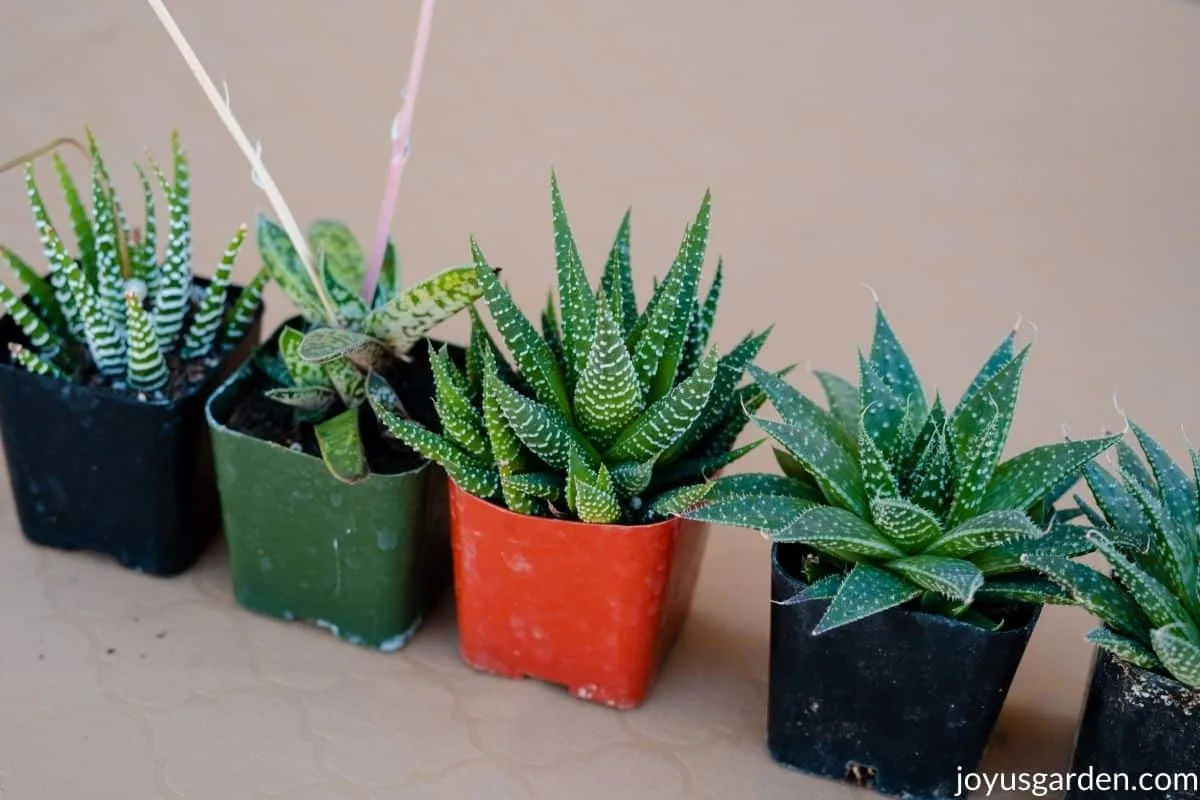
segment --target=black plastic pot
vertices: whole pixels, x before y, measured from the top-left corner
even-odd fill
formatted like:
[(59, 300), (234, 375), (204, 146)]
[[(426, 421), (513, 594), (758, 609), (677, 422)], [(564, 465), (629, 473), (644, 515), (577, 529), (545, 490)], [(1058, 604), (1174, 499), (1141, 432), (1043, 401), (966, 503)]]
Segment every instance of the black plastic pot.
[[(198, 561), (219, 528), (219, 507), (204, 409), (208, 396), (254, 348), (260, 336), (262, 305), (245, 337), (202, 382), (172, 403), (146, 403), (127, 393), (103, 387), (91, 387), (33, 374), (10, 362), (9, 342), (28, 343), (10, 314), (0, 319), (0, 430), (19, 521), (26, 538), (37, 544), (67, 550), (86, 550), (110, 556), (131, 569), (161, 576), (177, 575)], [(239, 294), (242, 287), (230, 287), (231, 300)]]
[(814, 637), (812, 633), (830, 603), (824, 599), (781, 605), (805, 588), (799, 572), (803, 547), (785, 544), (772, 547), (772, 599), (768, 713), (768, 750), (777, 762), (812, 774), (915, 800), (957, 797), (959, 775), (977, 768), (1041, 608), (1026, 608), (1014, 627), (993, 633), (947, 618), (906, 609), (894, 609)]
[(1115, 797), (1151, 800), (1183, 800), (1200, 797), (1198, 778), (1200, 759), (1200, 693), (1174, 680), (1119, 661), (1107, 651), (1099, 650), (1095, 658), (1087, 699), (1077, 739), (1067, 800), (1085, 800)]

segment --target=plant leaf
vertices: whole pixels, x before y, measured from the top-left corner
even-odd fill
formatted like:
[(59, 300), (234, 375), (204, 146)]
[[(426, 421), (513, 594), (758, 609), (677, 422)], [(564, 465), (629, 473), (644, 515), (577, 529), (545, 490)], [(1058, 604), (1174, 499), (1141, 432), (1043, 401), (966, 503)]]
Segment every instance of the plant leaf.
[(1149, 621), (1129, 596), (1108, 578), (1088, 566), (1055, 555), (1027, 554), (1021, 558), (1023, 564), (1045, 575), (1070, 593), (1075, 602), (1117, 631), (1140, 641), (1148, 641)]
[(617, 491), (620, 495), (629, 498), (641, 495), (649, 487), (654, 475), (655, 462), (650, 460), (645, 462), (625, 462), (616, 464), (610, 467), (610, 473)]
[(324, 252), (326, 273), (343, 290), (358, 299), (362, 282), (365, 262), (364, 253), (352, 231), (342, 222), (330, 219), (318, 219), (311, 222), (306, 231), (306, 238), (313, 252)]
[(703, 501), (711, 489), (712, 483), (697, 483), (676, 488), (663, 493), (653, 500), (647, 508), (647, 518), (665, 518), (675, 516), (680, 516)]
[(897, 498), (875, 500), (871, 505), (871, 515), (875, 525), (891, 542), (905, 552), (918, 553), (930, 543), (937, 540), (942, 534), (939, 522), (931, 512), (906, 500)]
[(1156, 629), (1178, 623), (1189, 633), (1189, 639), (1200, 640), (1200, 635), (1188, 612), (1175, 596), (1165, 586), (1127, 559), (1109, 539), (1096, 532), (1091, 532), (1088, 536), (1110, 565), (1114, 576), (1127, 593), (1131, 596)]
[(809, 494), (809, 487), (787, 477), (775, 474), (743, 473), (735, 475), (724, 476), (713, 481), (707, 499), (712, 501), (741, 496), (773, 495), (811, 500), (821, 499)]
[(965, 408), (984, 386), (994, 379), (998, 373), (1014, 361), (1016, 332), (1014, 328), (994, 350), (976, 375), (954, 409), (951, 413), (951, 418), (956, 418), (964, 412)]
[(403, 356), (432, 329), (470, 305), (482, 295), (483, 275), (491, 273), (486, 264), (482, 268), (466, 267), (450, 268), (427, 278), (403, 290), (384, 305), (370, 312), (363, 323), (365, 331), (372, 336), (386, 342), (398, 358)]
[(955, 485), (954, 478), (954, 467), (949, 445), (943, 428), (939, 428), (935, 433), (928, 448), (922, 454), (912, 474), (912, 487), (909, 494), (910, 500), (941, 519), (947, 513), (953, 501)]
[(566, 213), (556, 175), (551, 173), (551, 198), (558, 292), (562, 313), (563, 346), (566, 357), (566, 375), (569, 385), (574, 386), (578, 376), (583, 370), (591, 348), (595, 321), (596, 305)]
[(324, 411), (331, 407), (337, 398), (336, 393), (330, 388), (314, 386), (304, 387), (282, 387), (269, 389), (264, 392), (265, 396), (271, 399), (306, 411), (319, 412)]
[(538, 473), (528, 473), (510, 474), (501, 478), (502, 482), (507, 482), (511, 488), (525, 495), (550, 502), (557, 502), (562, 498), (564, 489), (564, 478), (556, 473), (540, 472)]
[(903, 553), (892, 544), (871, 524), (852, 513), (832, 506), (818, 506), (805, 512), (788, 527), (772, 536), (774, 541), (782, 543), (800, 542), (820, 551), (833, 551), (839, 558), (844, 554), (852, 555), (857, 559), (892, 559), (902, 557)]
[(314, 426), (314, 429), (323, 460), (330, 473), (339, 481), (350, 484), (358, 483), (367, 477), (368, 469), (360, 435), (358, 409), (347, 410)]
[(828, 372), (813, 371), (820, 383), (827, 399), (830, 414), (841, 432), (844, 443), (851, 448), (857, 447), (861, 413), (858, 387), (838, 376)]
[(327, 323), (320, 298), (310, 280), (307, 271), (284, 229), (261, 213), (257, 220), (257, 241), (263, 264), (274, 281), (288, 297), (309, 323)]
[(904, 399), (882, 377), (860, 352), (858, 356), (860, 371), (860, 403), (863, 410), (861, 425), (890, 463), (899, 465), (902, 459), (904, 422), (906, 407)]
[(965, 521), (925, 548), (926, 554), (957, 558), (964, 558), (983, 550), (999, 546), (1016, 539), (1037, 538), (1041, 533), (1023, 512), (1009, 510), (1002, 510), (983, 513)]
[(874, 336), (870, 354), (870, 361), (875, 372), (891, 388), (905, 406), (911, 405), (914, 415), (923, 422), (928, 412), (927, 400), (919, 377), (908, 356), (895, 334), (881, 307), (877, 302)]
[(126, 379), (131, 389), (142, 392), (156, 392), (165, 388), (169, 379), (169, 372), (167, 364), (157, 342), (150, 317), (144, 309), (138, 296), (132, 292), (126, 293), (128, 336)]
[(812, 634), (817, 635), (852, 623), (901, 605), (919, 596), (922, 590), (899, 576), (866, 564), (857, 564), (844, 580), (837, 594)]
[(813, 426), (796, 427), (771, 421), (760, 417), (752, 417), (758, 426), (782, 445), (804, 468), (814, 479), (828, 500), (832, 503), (863, 516), (867, 514), (867, 500), (861, 476), (853, 459), (839, 442)]
[(447, 347), (430, 350), (430, 363), (435, 385), (434, 401), (436, 413), (442, 424), (444, 435), (465, 450), (483, 461), (492, 461), (492, 454), (482, 416), (471, 404), (465, 378), (458, 371), (451, 361)]
[(300, 355), (300, 347), (305, 338), (304, 334), (289, 326), (285, 326), (281, 331), (278, 341), (278, 345), (280, 356), (294, 384), (299, 387), (325, 387), (332, 388), (332, 384), (324, 371), (320, 367), (305, 360)]
[(801, 602), (813, 600), (822, 600), (834, 598), (840, 589), (844, 581), (844, 575), (832, 574), (819, 579), (800, 592), (795, 598), (795, 602)]
[(235, 261), (248, 229), (243, 225), (238, 228), (226, 249), (193, 315), (185, 337), (180, 356), (184, 360), (206, 356), (212, 352), (217, 333), (224, 315), (227, 296)]
[(320, 365), (343, 359), (348, 360), (364, 369), (378, 368), (387, 357), (388, 351), (383, 343), (366, 335), (344, 328), (317, 327), (303, 335), (297, 350), (298, 357), (311, 365)]
[(1046, 604), (1071, 605), (1070, 596), (1057, 584), (1044, 578), (1024, 579), (1008, 579), (987, 580), (976, 593), (974, 599), (975, 604), (985, 602), (999, 604), (1013, 603), (1031, 605)]
[(555, 469), (564, 471), (568, 469), (572, 450), (577, 449), (587, 454), (592, 462), (600, 461), (594, 449), (578, 432), (564, 416), (552, 408), (522, 395), (500, 380), (492, 382), (498, 406), (517, 437), (534, 455)]
[(698, 290), (699, 280), (706, 253), (711, 215), (711, 193), (706, 191), (695, 219), (688, 227), (674, 263), (664, 280), (664, 286), (675, 295), (675, 301), (672, 305), (673, 314), (653, 378), (648, 396), (651, 401), (661, 398), (667, 394), (675, 384), (679, 368), (685, 355), (685, 345)]
[(30, 345), (42, 355), (49, 357), (59, 352), (64, 343), (60, 337), (4, 284), (0, 282), (0, 301), (29, 341)]
[(1159, 671), (1164, 668), (1158, 657), (1148, 648), (1134, 640), (1116, 633), (1105, 627), (1100, 627), (1090, 632), (1087, 636), (1087, 640), (1112, 653), (1122, 660), (1147, 670)]
[(684, 378), (691, 373), (699, 363), (710, 341), (712, 329), (718, 307), (723, 286), (723, 260), (719, 258), (714, 276), (707, 294), (703, 303), (696, 303), (685, 347), (684, 359), (680, 366), (679, 375)]
[(746, 444), (734, 450), (712, 456), (703, 456), (677, 461), (663, 467), (656, 476), (658, 484), (675, 484), (710, 479), (727, 466), (741, 459), (758, 447), (766, 439), (761, 439)]
[(897, 498), (900, 494), (899, 484), (894, 476), (884, 453), (876, 446), (875, 442), (868, 433), (867, 429), (864, 425), (860, 427), (858, 447), (859, 466), (868, 500), (872, 502), (880, 499)]
[(602, 294), (595, 311), (595, 337), (591, 344), (590, 352), (579, 376), (574, 395), (575, 416), (586, 435), (600, 448), (606, 447), (645, 410), (645, 403), (632, 360), (625, 348), (622, 334)]
[(684, 514), (686, 518), (716, 524), (734, 526), (769, 534), (780, 532), (793, 524), (799, 516), (815, 507), (812, 502), (801, 498), (778, 495), (724, 497), (717, 501), (708, 501)]
[(968, 558), (988, 576), (1024, 572), (1028, 569), (1022, 562), (1022, 556), (1029, 554), (1051, 555), (1066, 558), (1073, 558), (1092, 551), (1093, 547), (1086, 537), (1084, 529), (1077, 526), (1062, 524), (1051, 528), (1049, 532), (1034, 539), (1015, 539), (1004, 544), (971, 554)]
[(1189, 530), (1193, 529), (1200, 518), (1200, 509), (1197, 504), (1196, 486), (1185, 471), (1176, 464), (1164, 448), (1142, 428), (1131, 421), (1130, 426), (1146, 456), (1159, 488), (1159, 492), (1163, 505), (1178, 524)]
[(628, 209), (624, 215), (610, 251), (601, 280), (601, 288), (605, 295), (617, 302), (614, 312), (624, 335), (628, 335), (636, 324), (638, 316), (635, 289), (632, 275), (630, 255), (630, 231), (631, 213)]
[(934, 592), (952, 600), (965, 604), (971, 603), (977, 591), (984, 583), (984, 576), (975, 565), (960, 559), (928, 555), (917, 555), (891, 561), (886, 565), (887, 569), (900, 575), (921, 588)]
[(345, 405), (349, 407), (355, 407), (363, 401), (365, 394), (365, 377), (358, 367), (346, 358), (339, 358), (325, 362), (321, 366), (330, 383), (337, 392)]
[(1084, 477), (1093, 496), (1112, 526), (1126, 531), (1149, 530), (1150, 522), (1137, 501), (1127, 488), (1110, 473), (1094, 461), (1084, 464), (1083, 471)]
[(1153, 650), (1168, 672), (1177, 680), (1192, 688), (1200, 688), (1200, 645), (1188, 638), (1181, 625), (1176, 624), (1154, 630), (1151, 634)]
[(1020, 454), (1000, 464), (996, 469), (979, 510), (1028, 509), (1067, 475), (1078, 472), (1087, 463), (1112, 446), (1119, 437), (1112, 436), (1097, 439), (1063, 442), (1040, 446)]

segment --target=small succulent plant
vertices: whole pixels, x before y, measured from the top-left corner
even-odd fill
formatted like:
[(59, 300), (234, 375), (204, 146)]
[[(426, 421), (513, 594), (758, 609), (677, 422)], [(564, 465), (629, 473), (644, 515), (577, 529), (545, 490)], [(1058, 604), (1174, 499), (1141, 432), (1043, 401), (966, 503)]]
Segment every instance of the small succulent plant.
[(1200, 500), (1196, 491), (1200, 475), (1200, 453), (1190, 448), (1194, 479), (1172, 459), (1163, 446), (1138, 425), (1130, 423), (1145, 460), (1123, 441), (1117, 444), (1116, 474), (1094, 462), (1085, 467), (1085, 478), (1098, 510), (1076, 494), (1075, 500), (1090, 526), (1087, 535), (1111, 568), (1111, 578), (1086, 565), (1051, 554), (1027, 554), (1022, 561), (1063, 587), (1074, 601), (1096, 616), (1103, 625), (1090, 633), (1088, 639), (1124, 661), (1173, 678), (1190, 687), (1200, 688)]
[(1002, 462), (1029, 346), (1015, 352), (1015, 329), (992, 353), (955, 407), (948, 411), (937, 393), (931, 404), (909, 359), (878, 304), (870, 357), (859, 354), (859, 386), (826, 372), (816, 373), (830, 404), (827, 411), (783, 380), (752, 366), (751, 371), (782, 420), (754, 419), (779, 445), (775, 453), (785, 475), (738, 475), (718, 480), (703, 504), (687, 513), (694, 518), (758, 529), (778, 543), (796, 543), (806, 549), (804, 577), (808, 586), (795, 600), (832, 599), (814, 634), (824, 632), (913, 601), (922, 609), (995, 630), (1002, 624), (994, 612), (1018, 603), (1066, 602), (1055, 585), (1031, 573), (1021, 560), (1025, 554), (1046, 552), (1070, 557), (1091, 550), (1081, 531), (1067, 523), (1076, 513), (1055, 511), (1054, 503), (1077, 482), (1083, 465), (1114, 444), (1115, 437), (1041, 445)]
[(558, 284), (559, 308), (552, 295), (538, 327), (519, 310), (472, 239), (473, 257), (490, 315), (516, 365), (509, 366), (476, 312), (464, 372), (443, 352), (435, 355), (436, 407), (445, 433), (440, 435), (396, 414), (385, 383), (374, 379), (367, 392), (381, 420), (412, 448), (441, 464), (462, 489), (526, 515), (553, 515), (593, 523), (639, 524), (662, 519), (699, 501), (708, 489), (707, 478), (746, 453), (754, 444), (732, 449), (747, 420), (742, 407), (758, 407), (765, 399), (757, 389), (737, 386), (769, 334), (749, 335), (723, 358), (708, 344), (723, 281), (720, 262), (707, 295), (698, 296), (710, 225), (710, 200), (707, 193), (694, 221), (688, 226), (677, 257), (643, 311), (638, 312), (630, 259), (630, 216), (625, 213), (597, 288), (591, 287), (568, 222), (557, 180), (551, 175), (551, 198)]
[(280, 332), (278, 361), (260, 360), (279, 385), (266, 390), (267, 397), (296, 408), (302, 422), (312, 422), (323, 459), (334, 476), (351, 484), (367, 477), (369, 470), (360, 432), (359, 412), (367, 407), (365, 389), (368, 374), (386, 372), (407, 358), (412, 347), (434, 327), (473, 303), (482, 292), (474, 266), (451, 268), (406, 288), (401, 288), (394, 249), (389, 242), (370, 305), (359, 296), (367, 261), (353, 233), (342, 223), (331, 220), (316, 220), (307, 230), (308, 245), (318, 254), (316, 268), (320, 285), (310, 280), (300, 256), (283, 228), (261, 215), (258, 224), (258, 245), (267, 271), (300, 311), (304, 321), (303, 330), (288, 326)]
[(23, 291), (23, 296), (0, 284), (0, 298), (29, 343), (10, 343), (11, 360), (34, 373), (71, 381), (87, 380), (93, 369), (107, 385), (131, 390), (148, 399), (165, 399), (173, 364), (217, 357), (239, 343), (257, 312), (267, 275), (260, 271), (232, 305), (226, 301), (233, 265), (247, 229), (238, 229), (206, 287), (193, 284), (189, 162), (176, 134), (172, 135), (173, 178), (151, 161), (152, 170), (167, 202), (170, 224), (162, 254), (159, 249), (154, 191), (145, 171), (138, 167), (146, 215), (142, 229), (131, 229), (94, 136), (88, 131), (88, 153), (91, 163), (90, 212), (64, 160), (56, 153), (52, 158), (69, 212), (75, 241), (75, 253), (69, 252), (64, 236), (50, 219), (30, 161), (25, 170), (26, 188), (37, 231), (50, 269), (44, 278), (12, 250), (0, 249)]

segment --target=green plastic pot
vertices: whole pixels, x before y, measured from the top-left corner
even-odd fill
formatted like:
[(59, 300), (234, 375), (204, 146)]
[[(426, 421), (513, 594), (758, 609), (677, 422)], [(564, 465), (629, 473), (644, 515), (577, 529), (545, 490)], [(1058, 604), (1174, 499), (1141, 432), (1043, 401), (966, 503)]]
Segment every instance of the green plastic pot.
[[(227, 424), (240, 402), (257, 389), (258, 366), (252, 358), (215, 392), (205, 408), (211, 433), (224, 530), (229, 552), (231, 576), (237, 602), (250, 611), (279, 618), (312, 622), (351, 643), (390, 652), (405, 646), (448, 584), (450, 567), (446, 476), (439, 466), (430, 462), (400, 474), (375, 474), (352, 486), (334, 478), (320, 458), (231, 429)], [(428, 363), (428, 340), (415, 347), (408, 368), (416, 371), (415, 389), (400, 396), (412, 414), (432, 409), (432, 380)], [(282, 326), (302, 324), (295, 318), (282, 324), (260, 350), (274, 355)]]

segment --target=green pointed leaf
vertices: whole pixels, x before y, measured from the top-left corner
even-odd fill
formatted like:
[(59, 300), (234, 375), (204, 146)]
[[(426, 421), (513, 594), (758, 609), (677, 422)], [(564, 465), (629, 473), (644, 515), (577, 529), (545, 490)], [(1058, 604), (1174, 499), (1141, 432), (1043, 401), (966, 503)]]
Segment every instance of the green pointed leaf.
[(507, 289), (502, 286), (476, 243), (472, 239), (472, 251), (484, 297), (494, 321), (521, 373), (528, 382), (541, 402), (556, 409), (566, 416), (571, 415), (571, 406), (563, 376), (551, 350), (526, 317), (520, 312)]
[(613, 465), (610, 469), (610, 474), (618, 494), (626, 498), (630, 498), (641, 495), (649, 487), (654, 475), (655, 462), (650, 460), (645, 462), (626, 462)]
[(895, 464), (902, 463), (906, 406), (904, 398), (892, 387), (859, 352), (860, 378), (860, 403), (863, 410), (861, 425), (890, 463)]
[(722, 525), (734, 526), (769, 534), (775, 534), (789, 528), (804, 513), (816, 507), (813, 502), (801, 498), (778, 495), (758, 495), (741, 497), (729, 497), (707, 502), (685, 514), (686, 518)]
[(1127, 559), (1109, 539), (1093, 531), (1088, 536), (1111, 567), (1114, 576), (1129, 595), (1133, 598), (1155, 628), (1163, 627), (1177, 623), (1183, 626), (1192, 640), (1200, 640), (1200, 634), (1186, 609), (1166, 587)]
[(864, 564), (857, 564), (847, 577), (812, 635), (818, 635), (901, 605), (920, 595), (921, 589), (900, 577), (880, 569)]
[(956, 418), (963, 414), (966, 407), (978, 393), (1014, 360), (1016, 329), (1013, 329), (990, 355), (960, 399), (950, 416)]
[(829, 435), (813, 426), (796, 427), (775, 422), (754, 416), (756, 424), (785, 448), (815, 480), (829, 502), (865, 517), (868, 510), (867, 500), (861, 476), (856, 464), (837, 439), (831, 439)]
[(584, 368), (592, 344), (596, 305), (567, 216), (556, 175), (551, 173), (551, 197), (558, 291), (562, 311), (563, 345), (566, 356), (566, 376), (570, 385), (574, 385), (578, 375)]
[(1177, 680), (1192, 688), (1200, 688), (1200, 645), (1187, 637), (1186, 632), (1181, 625), (1176, 624), (1154, 630), (1151, 635), (1153, 650), (1167, 671)]
[(1163, 505), (1178, 524), (1192, 530), (1200, 518), (1200, 509), (1197, 505), (1196, 487), (1185, 471), (1176, 464), (1165, 449), (1142, 428), (1131, 421), (1130, 426), (1138, 440), (1156, 479)]
[(631, 461), (643, 461), (656, 458), (689, 429), (703, 411), (711, 393), (718, 366), (717, 352), (711, 351), (695, 373), (647, 408), (622, 430), (605, 452), (605, 460), (610, 462)]
[[(95, 216), (94, 231), (95, 262), (81, 262), (87, 280), (96, 287), (98, 297), (104, 312), (114, 326), (125, 328), (124, 284), (121, 259), (122, 231), (118, 222), (115, 204), (115, 193), (98, 152), (93, 149), (93, 158), (91, 174), (92, 202)], [(162, 316), (161, 302), (155, 316)]]
[(928, 555), (917, 555), (888, 562), (887, 569), (900, 575), (917, 586), (963, 604), (968, 604), (972, 602), (977, 591), (984, 583), (984, 576), (975, 565), (960, 559)]
[(365, 384), (365, 377), (358, 367), (346, 358), (338, 358), (324, 363), (321, 366), (330, 383), (337, 392), (345, 405), (352, 408), (358, 405), (364, 400)]
[(348, 329), (322, 327), (318, 327), (303, 335), (297, 350), (298, 357), (311, 365), (322, 365), (338, 360), (348, 360), (364, 369), (377, 368), (386, 358), (388, 351), (383, 343), (368, 336)]
[(31, 346), (45, 356), (52, 356), (60, 351), (64, 344), (63, 340), (54, 331), (8, 288), (6, 284), (0, 283), (0, 302), (17, 325), (28, 339)]
[(984, 512), (965, 521), (928, 546), (924, 553), (955, 558), (964, 558), (983, 550), (999, 546), (1013, 540), (1036, 538), (1042, 534), (1023, 512), (1008, 510)]
[(606, 298), (602, 295), (596, 309), (595, 336), (586, 362), (579, 376), (575, 392), (574, 414), (585, 434), (601, 448), (607, 447), (646, 408), (631, 358), (625, 348), (621, 332), (607, 305)]
[(554, 469), (567, 470), (572, 450), (578, 449), (594, 461), (599, 460), (591, 444), (584, 440), (565, 417), (552, 408), (522, 395), (500, 380), (493, 382), (497, 404), (514, 433), (531, 452)]
[(494, 353), (486, 350), (482, 358), (483, 381), (482, 398), (483, 419), (493, 460), (502, 476), (508, 476), (525, 470), (526, 465), (526, 451), (503, 413), (498, 397), (499, 387), (501, 383)]
[(809, 487), (785, 476), (771, 474), (743, 473), (735, 475), (723, 476), (713, 481), (707, 499), (714, 501), (733, 497), (767, 495), (773, 495), (817, 501), (821, 498), (811, 496)]
[(1116, 443), (1115, 448), (1117, 454), (1119, 468), (1135, 479), (1150, 491), (1157, 494), (1159, 490), (1157, 482), (1149, 470), (1130, 445), (1122, 439)]
[(887, 539), (906, 552), (918, 553), (930, 543), (939, 539), (942, 533), (938, 520), (928, 511), (908, 501), (898, 498), (877, 500), (871, 503), (871, 515), (875, 525)]
[(1044, 604), (1071, 605), (1071, 599), (1067, 592), (1054, 582), (1042, 578), (1028, 579), (1008, 579), (987, 580), (976, 593), (974, 599), (975, 603), (1040, 605)]
[(915, 484), (913, 474), (922, 458), (933, 444), (934, 438), (939, 432), (944, 430), (946, 415), (940, 394), (936, 394), (932, 405), (905, 456), (898, 473), (902, 486), (902, 491), (909, 493)]
[(444, 434), (463, 449), (484, 461), (492, 461), (492, 455), (482, 416), (471, 404), (466, 380), (452, 363), (447, 349), (444, 347), (430, 350), (430, 362), (435, 384), (435, 410), (442, 424)]
[(856, 448), (861, 417), (861, 407), (858, 387), (838, 376), (828, 372), (813, 371), (820, 383), (827, 399), (830, 413), (842, 435), (844, 441), (849, 447)]
[(482, 275), (491, 271), (486, 265), (482, 268), (460, 267), (444, 270), (405, 289), (384, 305), (370, 312), (363, 323), (364, 330), (372, 336), (386, 342), (396, 356), (403, 356), (432, 329), (470, 305), (482, 295)]
[(1026, 554), (1022, 559), (1022, 563), (1050, 578), (1071, 594), (1075, 602), (1117, 631), (1140, 641), (1148, 641), (1149, 621), (1129, 596), (1108, 578), (1086, 565), (1053, 555)]
[(899, 497), (900, 492), (899, 484), (893, 474), (886, 456), (876, 445), (863, 424), (860, 428), (858, 447), (859, 464), (867, 497), (871, 501)]
[(366, 318), (370, 310), (363, 299), (355, 292), (341, 284), (335, 277), (327, 266), (327, 256), (323, 250), (316, 250), (317, 265), (316, 269), (321, 278), (325, 293), (331, 302), (335, 311), (338, 324), (342, 326), (356, 326)]
[(143, 308), (136, 293), (130, 292), (125, 295), (127, 307), (128, 331), (128, 347), (126, 373), (126, 379), (131, 389), (142, 392), (156, 392), (164, 389), (167, 385), (170, 375), (167, 364), (157, 342), (150, 316)]
[(143, 195), (144, 211), (144, 224), (140, 246), (135, 247), (136, 255), (133, 259), (134, 275), (146, 284), (151, 302), (157, 295), (161, 274), (157, 252), (157, 228), (156, 207), (153, 189), (144, 169), (139, 165), (135, 165)]
[(1196, 590), (1196, 544), (1194, 531), (1182, 531), (1160, 500), (1131, 478), (1126, 475), (1126, 484), (1150, 523), (1153, 560), (1159, 568), (1158, 575), (1164, 577), (1177, 596), (1186, 598), (1192, 596)]
[(675, 488), (660, 495), (649, 504), (647, 511), (647, 518), (664, 518), (683, 515), (704, 500), (712, 487), (712, 483), (698, 483)]
[(350, 484), (361, 482), (368, 474), (367, 464), (359, 431), (358, 409), (350, 409), (316, 425), (314, 429), (323, 460), (330, 473), (339, 481)]
[(69, 380), (69, 376), (61, 369), (52, 362), (44, 359), (39, 355), (15, 342), (9, 342), (8, 347), (13, 362), (30, 372), (37, 375), (63, 380)]
[(1144, 669), (1155, 671), (1160, 671), (1163, 667), (1158, 657), (1149, 649), (1134, 640), (1116, 633), (1105, 627), (1100, 627), (1090, 632), (1087, 636), (1087, 640), (1112, 653), (1122, 660)]
[(502, 482), (507, 482), (511, 488), (525, 495), (533, 497), (550, 502), (557, 502), (562, 498), (564, 490), (564, 478), (558, 474), (546, 472), (513, 474), (501, 478)]
[(1128, 531), (1149, 529), (1150, 522), (1136, 499), (1127, 488), (1108, 471), (1093, 461), (1084, 465), (1083, 472), (1089, 488), (1104, 514), (1114, 527)]
[(554, 298), (552, 294), (548, 298), (541, 317), (541, 329), (543, 338), (549, 346), (558, 364), (565, 363), (566, 359), (561, 329), (559, 325), (554, 304)]
[(944, 429), (939, 428), (935, 433), (931, 442), (918, 461), (911, 478), (911, 488), (908, 494), (911, 501), (941, 518), (945, 516), (952, 503), (955, 488), (953, 463)]
[(329, 388), (314, 386), (304, 387), (282, 387), (265, 390), (264, 395), (272, 400), (307, 411), (318, 412), (324, 411), (331, 407), (337, 398), (337, 394)]
[(31, 309), (59, 338), (69, 335), (70, 331), (65, 317), (49, 281), (36, 273), (31, 266), (13, 251), (0, 246), (0, 254), (10, 266), (19, 284), (28, 298)]
[(613, 311), (625, 335), (632, 331), (638, 316), (635, 289), (632, 275), (630, 253), (630, 229), (631, 213), (628, 209), (623, 217), (609, 254), (602, 277), (601, 287), (605, 295), (618, 302)]
[(257, 241), (263, 264), (273, 280), (288, 297), (308, 322), (315, 323), (327, 322), (320, 298), (310, 280), (307, 271), (284, 229), (261, 213), (257, 220)]
[(776, 447), (772, 447), (773, 453), (777, 464), (786, 477), (803, 486), (810, 487), (813, 493), (812, 499), (819, 502), (825, 497), (816, 481), (800, 462), (786, 450)]
[(895, 334), (881, 307), (877, 302), (876, 309), (875, 331), (870, 356), (870, 362), (875, 371), (900, 399), (906, 405), (910, 405), (916, 417), (923, 421), (928, 413), (928, 407), (922, 383), (907, 354)]
[(234, 349), (241, 343), (252, 324), (262, 304), (262, 297), (270, 273), (263, 267), (238, 295), (226, 318), (224, 330), (221, 335), (220, 351), (224, 353)]
[(193, 314), (185, 336), (180, 356), (184, 360), (208, 356), (213, 350), (213, 345), (227, 305), (227, 296), (235, 261), (248, 229), (242, 224), (237, 230), (224, 252), (199, 304)]
[(734, 450), (714, 456), (704, 456), (677, 461), (662, 468), (656, 477), (656, 483), (669, 485), (700, 480), (709, 480), (716, 476), (720, 471), (744, 457), (758, 447), (766, 439), (761, 439), (746, 444)]
[(402, 289), (400, 281), (400, 270), (393, 242), (389, 239), (386, 245), (378, 282), (371, 306), (372, 309), (380, 308), (392, 300)]
[(816, 581), (800, 592), (795, 598), (795, 602), (803, 602), (813, 600), (822, 600), (835, 598), (844, 581), (844, 576), (835, 574), (826, 576)]
[(84, 331), (87, 344), (98, 370), (107, 377), (124, 377), (127, 367), (125, 345), (118, 331), (105, 313), (95, 290), (87, 281), (78, 263), (72, 262), (66, 269), (67, 282), (84, 323)]
[(330, 219), (317, 219), (310, 223), (306, 232), (306, 237), (313, 252), (324, 252), (326, 261), (326, 270), (329, 277), (344, 291), (357, 298), (362, 283), (365, 261), (364, 253), (352, 231), (342, 222)]
[(680, 375), (684, 377), (691, 374), (699, 363), (710, 341), (712, 329), (723, 286), (723, 260), (719, 258), (714, 276), (711, 282), (709, 290), (702, 304), (697, 300), (687, 338), (683, 362), (680, 367)]
[(1022, 453), (1002, 463), (996, 468), (979, 511), (1029, 508), (1067, 475), (1078, 473), (1086, 464), (1112, 446), (1119, 437), (1113, 436), (1096, 439), (1064, 442), (1041, 446)]
[(58, 153), (53, 153), (52, 162), (57, 173), (71, 219), (77, 243), (80, 261), (85, 264), (95, 263), (95, 239), (91, 221), (78, 189), (64, 161)]
[(278, 344), (280, 356), (292, 380), (298, 388), (317, 387), (332, 388), (332, 385), (324, 370), (302, 358), (299, 351), (302, 343), (305, 339), (305, 335), (290, 326), (285, 326), (281, 332), (278, 340)]
[(852, 513), (832, 506), (818, 506), (804, 513), (789, 526), (772, 537), (774, 541), (782, 543), (800, 542), (820, 551), (851, 555), (856, 558), (888, 560), (904, 556), (903, 552), (887, 541), (880, 531), (866, 521)]
[(1034, 539), (1015, 539), (1004, 544), (983, 550), (967, 557), (988, 576), (1024, 572), (1028, 570), (1022, 562), (1022, 555), (1042, 555), (1072, 558), (1091, 552), (1094, 548), (1086, 537), (1086, 530), (1077, 526), (1063, 524), (1054, 527), (1048, 532)]
[(706, 192), (695, 220), (688, 227), (675, 262), (664, 280), (664, 286), (675, 280), (670, 289), (674, 293), (673, 316), (651, 386), (648, 398), (652, 400), (664, 397), (676, 383), (679, 368), (685, 356), (685, 345), (707, 248), (711, 214), (711, 194)]

